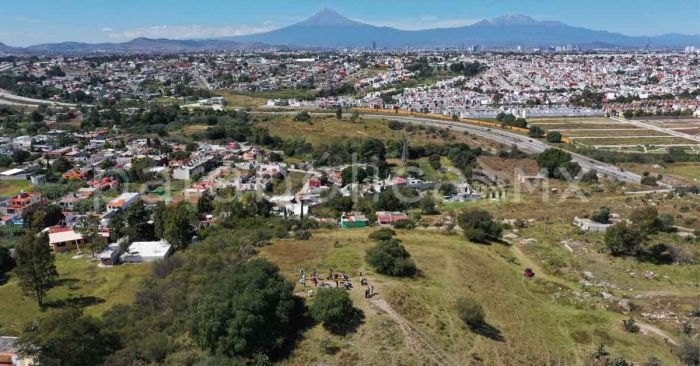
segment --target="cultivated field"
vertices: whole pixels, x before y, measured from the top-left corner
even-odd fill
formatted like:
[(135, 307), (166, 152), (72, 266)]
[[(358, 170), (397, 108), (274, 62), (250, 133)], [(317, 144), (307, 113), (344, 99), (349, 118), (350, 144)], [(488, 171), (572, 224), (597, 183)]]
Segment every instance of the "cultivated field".
[[(577, 145), (583, 145), (594, 148), (625, 151), (660, 152), (670, 147), (682, 147), (694, 151), (700, 147), (700, 143), (686, 138), (673, 136), (665, 132), (641, 127), (625, 122), (619, 122), (603, 117), (599, 118), (570, 118), (548, 119), (530, 119), (529, 124), (539, 126), (548, 131), (557, 131)], [(646, 122), (661, 127), (693, 135), (700, 133), (700, 120), (660, 120)]]

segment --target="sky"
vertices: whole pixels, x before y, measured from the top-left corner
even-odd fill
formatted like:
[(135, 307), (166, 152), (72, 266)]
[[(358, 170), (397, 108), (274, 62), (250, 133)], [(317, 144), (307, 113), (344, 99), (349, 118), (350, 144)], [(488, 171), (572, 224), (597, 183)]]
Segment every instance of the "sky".
[(92, 42), (122, 42), (138, 37), (183, 39), (216, 37), (249, 34), (275, 29), (303, 20), (325, 7), (331, 8), (349, 18), (373, 24), (413, 30), (440, 27), (453, 27), (471, 24), (481, 20), (512, 14), (528, 15), (538, 20), (556, 20), (571, 25), (632, 35), (656, 35), (668, 33), (700, 34), (700, 0), (276, 0), (0, 0), (0, 42), (13, 46), (69, 41)]

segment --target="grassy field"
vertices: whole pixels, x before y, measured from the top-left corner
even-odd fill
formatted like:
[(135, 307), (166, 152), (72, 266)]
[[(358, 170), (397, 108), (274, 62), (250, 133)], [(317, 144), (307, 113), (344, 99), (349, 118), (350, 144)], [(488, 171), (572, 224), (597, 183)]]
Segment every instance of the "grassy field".
[(229, 92), (223, 92), (219, 94), (224, 97), (228, 104), (228, 107), (239, 108), (254, 108), (262, 106), (267, 102), (267, 98), (241, 94), (237, 94)]
[(660, 165), (645, 164), (639, 163), (631, 163), (619, 164), (623, 168), (640, 174), (646, 172), (648, 172), (653, 175), (661, 174), (668, 177), (677, 179), (687, 184), (697, 184), (700, 180), (700, 163), (687, 162), (689, 163), (675, 163)]
[(23, 190), (26, 191), (30, 189), (32, 185), (30, 181), (22, 179), (20, 180), (0, 180), (0, 196), (12, 196)]
[[(433, 347), (445, 352), (454, 364), (515, 365), (550, 364), (581, 364), (589, 358), (599, 343), (604, 343), (612, 355), (623, 355), (629, 360), (640, 362), (654, 356), (674, 365), (675, 359), (661, 339), (651, 335), (629, 335), (622, 330), (621, 315), (580, 302), (578, 287), (540, 271), (535, 280), (525, 280), (521, 273), (525, 265), (533, 265), (536, 271), (542, 270), (518, 249), (498, 244), (488, 246), (472, 244), (457, 235), (444, 235), (422, 230), (400, 232), (400, 236), (422, 272), (416, 279), (395, 279), (373, 273), (364, 263), (364, 252), (372, 244), (366, 237), (374, 229), (358, 229), (344, 231), (317, 231), (309, 241), (280, 240), (262, 250), (260, 254), (278, 264), (289, 280), (296, 280), (300, 269), (311, 271), (316, 269), (325, 275), (329, 268), (349, 274), (357, 281), (358, 272), (363, 272), (374, 286), (379, 298), (384, 300), (415, 329), (414, 333), (429, 340)], [(363, 298), (361, 287), (350, 291), (355, 305), (364, 312), (365, 322), (356, 332), (344, 337), (332, 336), (318, 326), (306, 332), (303, 340), (286, 364), (295, 365), (315, 364), (358, 365), (390, 364), (413, 365), (427, 364), (426, 351), (403, 336), (395, 320)], [(488, 327), (478, 332), (472, 331), (460, 321), (454, 309), (455, 300), (461, 296), (475, 298), (484, 306)], [(340, 347), (340, 351), (332, 356), (321, 352), (319, 343), (327, 338)], [(304, 290), (297, 284), (297, 291)]]
[(47, 307), (42, 313), (33, 298), (25, 296), (20, 287), (17, 278), (10, 273), (10, 280), (0, 288), (0, 328), (3, 335), (17, 335), (25, 324), (32, 319), (58, 309), (73, 306), (79, 306), (84, 308), (86, 313), (92, 315), (99, 315), (114, 305), (130, 303), (134, 300), (135, 293), (141, 281), (150, 271), (151, 266), (147, 264), (120, 265), (109, 268), (99, 268), (95, 262), (89, 262), (85, 257), (77, 259), (72, 258), (73, 253), (65, 255), (57, 255), (56, 264), (59, 275), (58, 283), (48, 291)]
[(456, 142), (462, 142), (475, 146), (490, 148), (493, 144), (474, 137), (450, 131), (451, 138), (447, 140), (443, 139), (440, 135), (431, 133), (425, 130), (417, 130), (409, 133), (402, 130), (393, 130), (388, 127), (388, 121), (376, 119), (361, 119), (353, 123), (345, 116), (344, 120), (339, 120), (332, 116), (322, 117), (313, 116), (310, 123), (294, 121), (292, 116), (271, 116), (264, 120), (259, 120), (258, 124), (269, 129), (271, 134), (285, 138), (291, 138), (299, 136), (305, 137), (306, 141), (314, 145), (327, 143), (334, 139), (345, 138), (364, 138), (375, 137), (387, 140), (400, 140), (403, 136), (407, 137), (412, 144), (423, 145), (430, 143), (438, 144)]

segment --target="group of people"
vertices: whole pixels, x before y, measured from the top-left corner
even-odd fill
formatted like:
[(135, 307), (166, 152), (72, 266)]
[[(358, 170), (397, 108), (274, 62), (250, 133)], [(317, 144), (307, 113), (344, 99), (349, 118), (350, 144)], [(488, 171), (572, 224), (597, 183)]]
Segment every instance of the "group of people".
[[(329, 283), (324, 281), (315, 269), (310, 278), (312, 284), (314, 288), (318, 289), (326, 287), (332, 287), (332, 283), (335, 282), (335, 287), (340, 288), (341, 286), (347, 290), (353, 289), (353, 285), (348, 274), (344, 273), (336, 273), (333, 269), (329, 269), (329, 273), (325, 278), (325, 280), (333, 281)], [(371, 298), (374, 294), (374, 286), (369, 286), (367, 280), (360, 271), (360, 280), (361, 286), (365, 287), (365, 298)], [(304, 269), (301, 269), (299, 283), (306, 289), (307, 274)], [(307, 292), (309, 297), (313, 296), (314, 292), (312, 289)]]

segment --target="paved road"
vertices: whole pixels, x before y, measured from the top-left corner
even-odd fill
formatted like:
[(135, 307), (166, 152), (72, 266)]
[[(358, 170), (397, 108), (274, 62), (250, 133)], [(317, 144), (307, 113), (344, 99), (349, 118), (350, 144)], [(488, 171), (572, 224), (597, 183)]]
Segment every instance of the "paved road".
[[(395, 116), (383, 114), (362, 114), (362, 117), (393, 120), (404, 123), (411, 123), (437, 127), (438, 128), (446, 128), (457, 131), (466, 131), (471, 134), (509, 146), (516, 145), (521, 151), (532, 154), (540, 153), (545, 150), (552, 147), (540, 141), (530, 138), (526, 136), (502, 130), (464, 123), (417, 117), (399, 116)], [(641, 179), (640, 175), (630, 172), (624, 171), (616, 166), (595, 160), (582, 155), (570, 152), (574, 161), (575, 161), (585, 170), (595, 169), (598, 173), (606, 175), (611, 179), (624, 182), (633, 183), (640, 183)], [(294, 114), (298, 112), (253, 112), (256, 113), (289, 114)], [(312, 115), (331, 115), (334, 113), (317, 113), (312, 113)], [(671, 188), (671, 187), (661, 183), (662, 188)]]
[(33, 106), (35, 107), (41, 104), (70, 107), (77, 107), (77, 104), (52, 101), (48, 100), (29, 98), (16, 95), (0, 89), (0, 99), (3, 99), (17, 105)]

